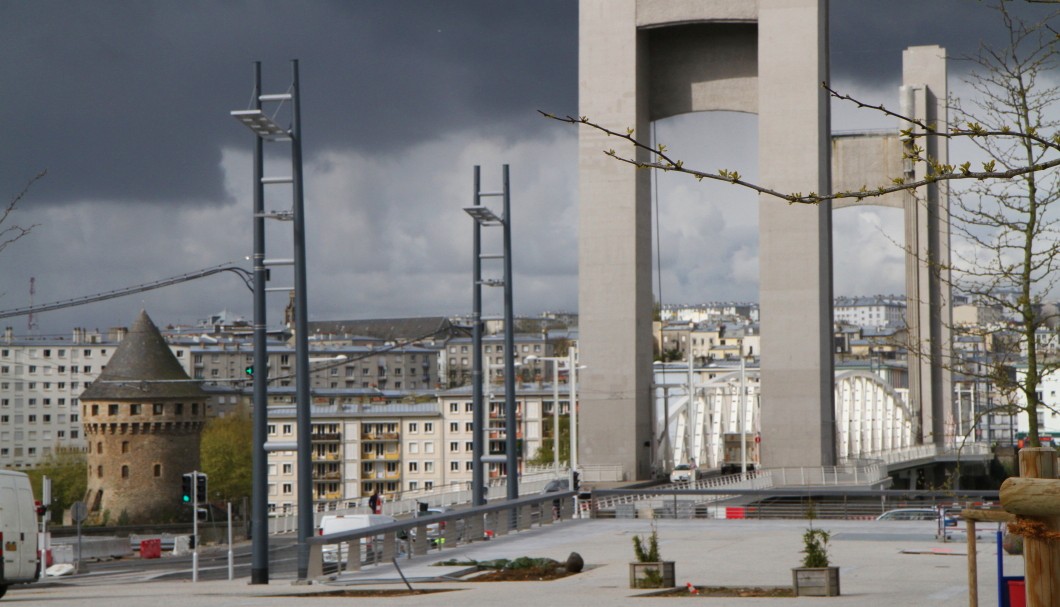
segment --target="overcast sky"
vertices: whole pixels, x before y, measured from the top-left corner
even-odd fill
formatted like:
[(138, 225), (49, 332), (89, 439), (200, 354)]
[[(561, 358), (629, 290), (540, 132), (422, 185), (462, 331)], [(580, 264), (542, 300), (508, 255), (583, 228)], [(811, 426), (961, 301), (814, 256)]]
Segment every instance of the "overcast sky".
[[(30, 302), (30, 278), (35, 276), (37, 304), (144, 283), (227, 262), (242, 263), (251, 250), (251, 134), (228, 115), (250, 105), (253, 60), (262, 60), (266, 92), (284, 92), (291, 81), (290, 58), (300, 59), (310, 319), (318, 320), (468, 313), (471, 306), (471, 220), (460, 210), (471, 203), (473, 166), (481, 165), (486, 189), (499, 189), (502, 163), (511, 165), (515, 313), (577, 309), (577, 217), (576, 130), (538, 117), (537, 108), (560, 114), (577, 113), (577, 3), (571, 0), (222, 2), (0, 0), (0, 136), (0, 192), (9, 200), (38, 171), (46, 169), (11, 220), (19, 225), (39, 224), (31, 235), (0, 253), (0, 311), (25, 306)], [(753, 197), (669, 175), (658, 184), (663, 302), (757, 299), (757, 209)], [(939, 43), (954, 56), (973, 52), (980, 40), (998, 38), (998, 19), (977, 0), (842, 0), (831, 3), (832, 83), (869, 100), (896, 106), (903, 47)], [(250, 317), (251, 297), (241, 280), (226, 274), (134, 296), (38, 315), (39, 334), (65, 334), (74, 326), (103, 329), (130, 323), (143, 306), (159, 324), (191, 323), (224, 309)], [(903, 291), (899, 215), (861, 208), (836, 214), (836, 294), (897, 293)], [(656, 136), (690, 160), (753, 173), (755, 118), (747, 115), (702, 114), (661, 121)], [(892, 127), (870, 112), (834, 107), (833, 130)], [(290, 223), (269, 226), (268, 257), (290, 257)], [(290, 191), (270, 188), (269, 209), (289, 208)], [(269, 299), (269, 321), (280, 321), (286, 297), (274, 293)], [(501, 311), (500, 290), (487, 292), (486, 311)], [(24, 335), (28, 319), (19, 316), (4, 321)], [(284, 147), (273, 144), (265, 152), (285, 162)], [(272, 287), (291, 284), (289, 276), (277, 270)], [(964, 66), (952, 64), (952, 89)], [(265, 173), (288, 174), (282, 162)]]

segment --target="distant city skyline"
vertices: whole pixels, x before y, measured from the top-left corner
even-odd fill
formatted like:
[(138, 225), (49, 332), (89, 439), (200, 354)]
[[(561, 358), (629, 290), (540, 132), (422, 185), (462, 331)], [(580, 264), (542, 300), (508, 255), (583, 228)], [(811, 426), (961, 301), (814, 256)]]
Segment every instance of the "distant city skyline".
[[(281, 92), (290, 83), (290, 58), (300, 59), (311, 320), (465, 314), (471, 307), (471, 220), (460, 209), (472, 203), (472, 166), (481, 165), (485, 187), (498, 186), (502, 163), (511, 165), (515, 313), (528, 316), (547, 309), (577, 310), (577, 129), (542, 119), (535, 110), (577, 114), (577, 2), (565, 0), (504, 4), (479, 0), (416, 4), (271, 0), (258, 12), (222, 2), (188, 7), (160, 1), (0, 3), (0, 47), (11, 60), (0, 65), (0, 77), (10, 84), (0, 125), (8, 144), (0, 149), (1, 199), (9, 201), (38, 170), (49, 174), (33, 186), (11, 221), (38, 226), (31, 235), (0, 253), (0, 311), (28, 306), (30, 278), (35, 278), (34, 303), (52, 302), (126, 287), (229, 262), (243, 264), (250, 251), (251, 135), (227, 115), (248, 105), (252, 60), (262, 60), (266, 92)], [(658, 186), (661, 288), (652, 289), (661, 301), (757, 300), (757, 200), (733, 186), (707, 186), (678, 175), (660, 175)], [(831, 5), (832, 74), (836, 88), (873, 102), (896, 106), (902, 48), (939, 43), (954, 57), (973, 52), (981, 37), (998, 38), (995, 15), (975, 0), (894, 1), (849, 0)], [(129, 324), (143, 307), (162, 323), (190, 324), (222, 309), (250, 311), (250, 294), (235, 276), (222, 275), (122, 299), (37, 315), (40, 333), (60, 335), (77, 326), (102, 329)], [(900, 213), (859, 206), (835, 213), (835, 293), (902, 292), (904, 277)], [(733, 168), (753, 177), (756, 135), (754, 116), (722, 113), (678, 117), (657, 123), (654, 135), (693, 165)], [(834, 101), (833, 131), (894, 128), (892, 120)], [(268, 256), (290, 257), (289, 224), (270, 226)], [(269, 297), (269, 324), (281, 322), (286, 296)], [(960, 93), (963, 62), (951, 62), (951, 90)], [(500, 291), (489, 290), (483, 311), (500, 312)], [(1041, 15), (1049, 8), (1016, 2), (1017, 10)], [(19, 316), (3, 323), (23, 333), (28, 319)], [(269, 208), (285, 209), (290, 202), (281, 196), (266, 201)], [(292, 284), (279, 267), (272, 287)]]

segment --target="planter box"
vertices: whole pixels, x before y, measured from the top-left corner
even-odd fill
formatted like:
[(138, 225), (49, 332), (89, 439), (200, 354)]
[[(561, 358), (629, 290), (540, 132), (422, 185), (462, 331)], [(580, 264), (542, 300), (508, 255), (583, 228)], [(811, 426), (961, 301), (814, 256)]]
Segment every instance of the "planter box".
[(838, 596), (840, 591), (839, 566), (820, 568), (793, 568), (793, 586), (797, 596)]
[[(675, 563), (672, 561), (663, 561), (659, 562), (630, 562), (630, 588), (672, 588), (676, 586), (675, 575)], [(657, 573), (660, 581), (656, 582), (652, 581), (648, 576), (650, 571)]]

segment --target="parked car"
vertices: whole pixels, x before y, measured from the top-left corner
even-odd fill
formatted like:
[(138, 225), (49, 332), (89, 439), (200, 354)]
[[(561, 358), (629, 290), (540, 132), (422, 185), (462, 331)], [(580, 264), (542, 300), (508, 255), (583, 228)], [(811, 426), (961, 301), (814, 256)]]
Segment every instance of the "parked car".
[[(939, 517), (939, 510), (934, 508), (899, 508), (885, 512), (877, 517), (877, 521), (896, 521), (900, 520), (909, 521), (913, 520), (934, 521), (938, 521)], [(947, 527), (953, 527), (957, 525), (957, 516), (950, 512), (946, 512), (943, 524)]]
[[(348, 515), (327, 515), (322, 517), (320, 526), (318, 530), (318, 535), (327, 535), (347, 531), (351, 531), (382, 524), (396, 522), (395, 518), (386, 515), (366, 514), (352, 514)], [(325, 563), (338, 563), (345, 562), (347, 555), (347, 544), (343, 543), (340, 550), (340, 545), (325, 545), (323, 549), (323, 558)], [(362, 546), (371, 546), (374, 538), (369, 537), (361, 540)]]
[(551, 480), (547, 483), (542, 491), (544, 493), (567, 491), (569, 490), (569, 479), (565, 478), (560, 479), (555, 479)]
[(689, 482), (695, 478), (695, 472), (689, 464), (677, 464), (672, 471), (670, 475), (670, 483), (678, 483)]

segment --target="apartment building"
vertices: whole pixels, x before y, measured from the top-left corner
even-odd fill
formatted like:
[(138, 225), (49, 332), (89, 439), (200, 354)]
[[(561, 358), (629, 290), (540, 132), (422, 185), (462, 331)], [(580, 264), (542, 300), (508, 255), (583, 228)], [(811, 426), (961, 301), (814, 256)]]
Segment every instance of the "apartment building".
[(114, 330), (107, 334), (76, 328), (70, 338), (15, 337), (9, 327), (0, 341), (0, 468), (29, 468), (57, 449), (84, 449), (86, 445), (83, 432), (79, 398), (81, 393), (104, 369), (124, 334), (124, 330)]
[[(377, 342), (366, 345), (313, 340), (309, 342), (310, 387), (335, 389), (413, 392), (430, 392), (438, 387), (438, 348), (414, 345), (396, 346)], [(231, 383), (249, 385), (253, 368), (253, 340), (245, 338), (216, 338), (207, 336), (174, 339), (170, 344), (192, 377), (210, 383)], [(281, 388), (295, 385), (296, 353), (294, 347), (283, 341), (272, 339), (266, 345), (270, 385)]]
[[(406, 490), (431, 489), (443, 483), (443, 423), (437, 403), (354, 402), (323, 404), (329, 400), (357, 399), (357, 396), (328, 395), (313, 391), (311, 440), (312, 444), (313, 498), (315, 502), (337, 502), (344, 506), (364, 505), (364, 500), (374, 492), (392, 496)], [(297, 502), (298, 483), (296, 450), (270, 451), (268, 465), (268, 498), (270, 511), (290, 512)], [(297, 435), (297, 415), (295, 407), (282, 401), (293, 399), (293, 395), (270, 395), (268, 442), (293, 443)]]
[[(516, 373), (520, 380), (528, 382), (551, 378), (552, 368), (543, 360), (526, 360), (530, 356), (539, 357), (566, 356), (568, 349), (577, 339), (577, 330), (557, 329), (541, 333), (518, 333), (513, 336), (515, 351), (513, 357), (517, 367)], [(447, 380), (447, 386), (451, 388), (469, 384), (472, 376), (474, 348), (471, 337), (455, 337), (444, 345), (444, 376)], [(482, 336), (483, 362), (483, 373), (493, 379), (503, 378), (505, 359), (505, 340), (502, 334)]]
[(842, 323), (879, 330), (888, 327), (897, 327), (904, 326), (904, 319), (906, 304), (904, 296), (888, 295), (878, 295), (869, 297), (837, 297), (834, 302), (834, 322)]
[[(470, 387), (448, 391), (431, 402), (415, 403), (387, 401), (363, 402), (360, 391), (317, 389), (312, 390), (312, 463), (313, 501), (335, 503), (343, 507), (363, 506), (367, 498), (376, 490), (390, 500), (403, 493), (439, 490), (449, 486), (468, 487), (473, 475), (473, 411)], [(520, 463), (534, 456), (552, 432), (553, 391), (550, 384), (520, 385), (516, 399), (517, 439)], [(294, 450), (270, 451), (268, 466), (268, 496), (270, 512), (292, 512), (298, 499), (297, 455)], [(274, 443), (295, 443), (297, 435), (297, 416), (292, 388), (270, 390), (269, 400), (268, 441)], [(488, 403), (485, 455), (503, 456), (506, 446), (504, 394), (503, 384), (493, 384), (487, 392)], [(486, 479), (504, 476), (505, 463), (487, 462)], [(569, 416), (569, 386), (560, 388), (559, 414)]]

